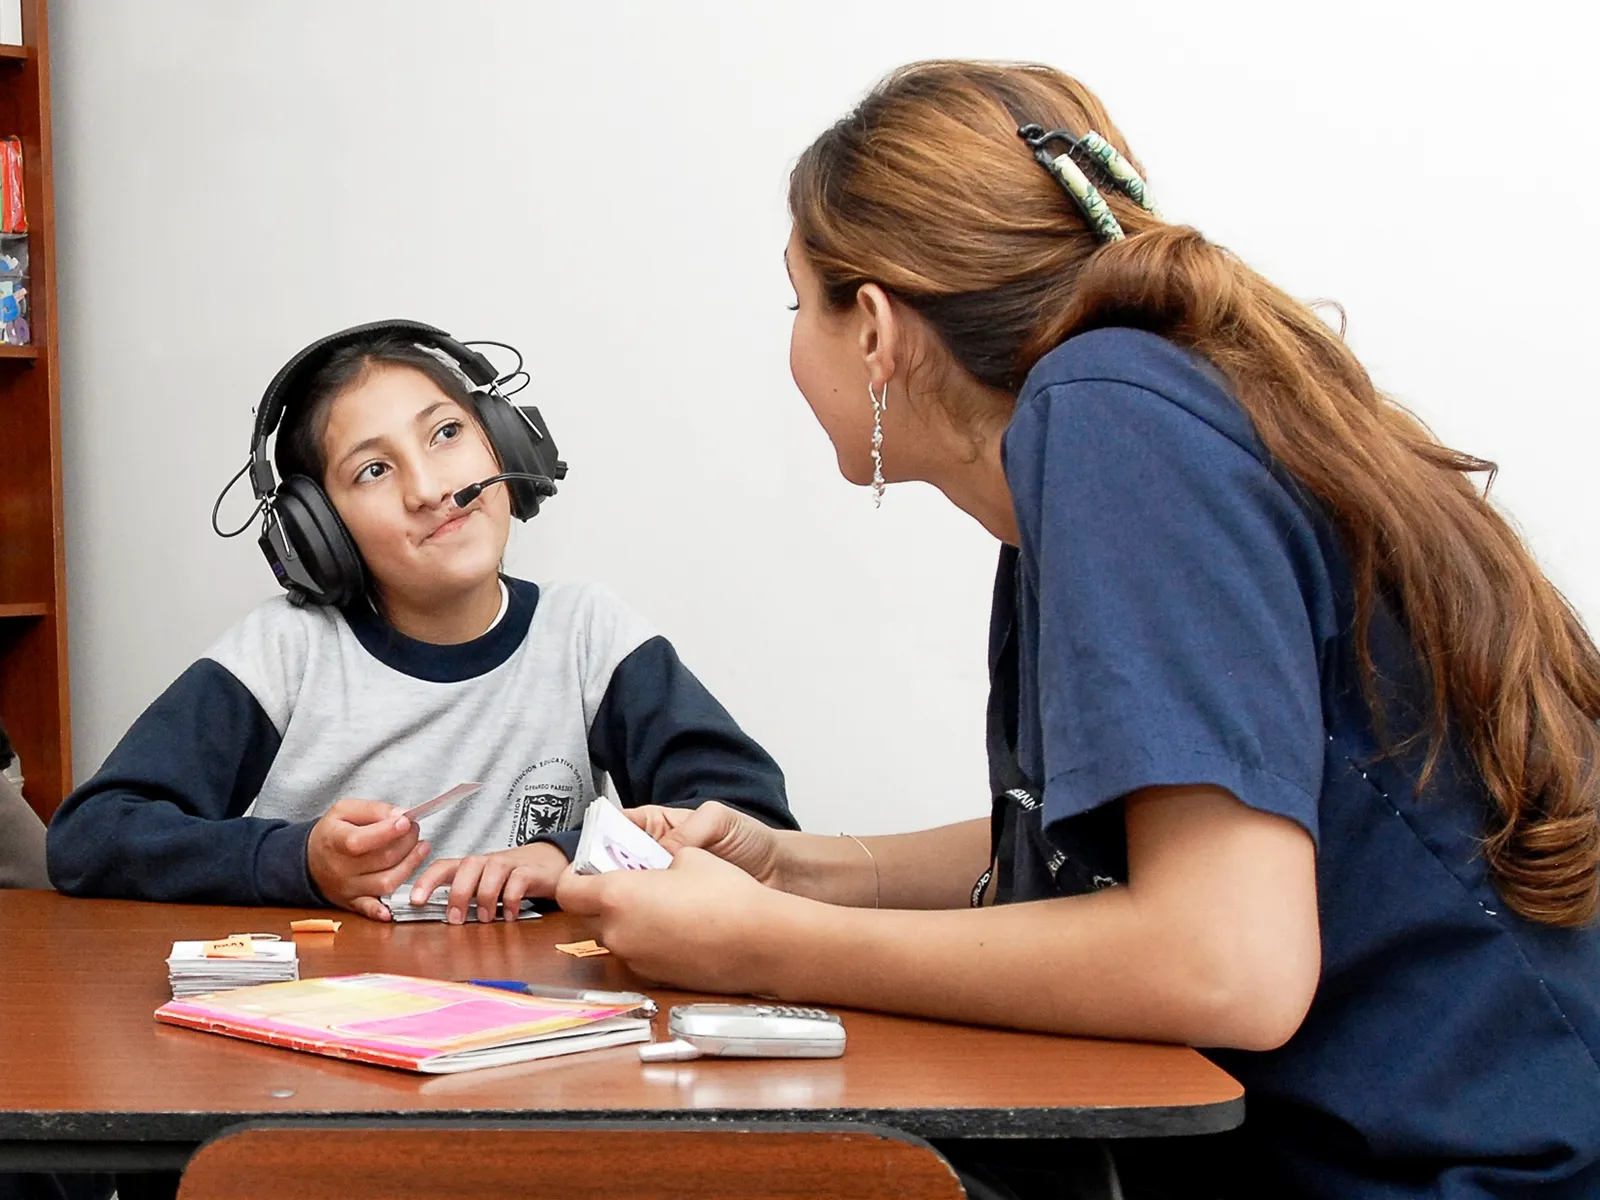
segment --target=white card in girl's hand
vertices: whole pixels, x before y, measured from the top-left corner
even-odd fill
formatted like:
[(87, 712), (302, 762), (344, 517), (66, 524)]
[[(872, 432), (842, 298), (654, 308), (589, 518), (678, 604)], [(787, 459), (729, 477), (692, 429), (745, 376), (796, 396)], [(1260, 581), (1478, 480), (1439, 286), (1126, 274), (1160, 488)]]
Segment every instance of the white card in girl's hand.
[(584, 816), (579, 844), (573, 858), (573, 867), (577, 874), (591, 875), (621, 870), (663, 869), (671, 865), (672, 855), (641, 828), (635, 824), (609, 799), (601, 795), (590, 804)]
[(480, 790), (484, 784), (477, 782), (467, 782), (459, 784), (436, 796), (402, 813), (414, 823)]

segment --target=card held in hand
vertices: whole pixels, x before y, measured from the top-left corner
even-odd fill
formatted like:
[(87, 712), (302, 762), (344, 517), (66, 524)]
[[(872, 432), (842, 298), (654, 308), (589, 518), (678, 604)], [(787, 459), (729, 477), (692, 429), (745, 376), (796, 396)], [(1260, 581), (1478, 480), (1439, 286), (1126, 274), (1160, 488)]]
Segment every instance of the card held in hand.
[(466, 782), (457, 785), (434, 797), (405, 811), (402, 815), (416, 822), (476, 793), (484, 786), (480, 782)]
[(665, 868), (671, 865), (672, 855), (624, 814), (616, 804), (604, 796), (599, 796), (589, 806), (584, 815), (579, 843), (573, 858), (573, 867), (577, 874), (592, 875), (621, 870), (644, 870)]

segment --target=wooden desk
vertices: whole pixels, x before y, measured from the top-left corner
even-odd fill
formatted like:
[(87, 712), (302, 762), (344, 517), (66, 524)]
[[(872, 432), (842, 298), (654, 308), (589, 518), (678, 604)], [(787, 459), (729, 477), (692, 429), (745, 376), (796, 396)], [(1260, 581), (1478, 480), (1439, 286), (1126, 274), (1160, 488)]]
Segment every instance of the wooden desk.
[[(1223, 1131), (1243, 1121), (1242, 1088), (1221, 1070), (1188, 1048), (1045, 1036), (846, 1011), (848, 1053), (836, 1060), (710, 1060), (643, 1066), (634, 1046), (448, 1076), (424, 1076), (297, 1053), (156, 1023), (152, 1011), (170, 997), (164, 963), (173, 941), (246, 932), (289, 933), (288, 920), (316, 912), (75, 900), (50, 892), (0, 892), (0, 1169), (178, 1167), (202, 1140), (240, 1121), (267, 1118), (547, 1119), (567, 1121), (693, 1119), (871, 1123), (927, 1138), (996, 1137), (1090, 1138), (1185, 1135)], [(379, 924), (345, 913), (341, 933), (298, 938), (302, 977), (380, 970), (448, 979), (513, 978), (569, 986), (636, 990), (642, 986), (613, 956), (578, 959), (554, 951), (554, 944), (592, 936), (579, 920), (562, 914), (493, 925)], [(697, 997), (650, 988), (662, 1009)]]

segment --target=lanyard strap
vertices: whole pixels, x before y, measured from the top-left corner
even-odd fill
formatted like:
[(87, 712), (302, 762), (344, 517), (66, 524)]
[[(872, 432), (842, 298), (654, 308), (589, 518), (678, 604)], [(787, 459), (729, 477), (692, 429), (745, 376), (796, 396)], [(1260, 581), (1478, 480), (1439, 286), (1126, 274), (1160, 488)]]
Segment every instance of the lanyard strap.
[(1020, 587), (1020, 554), (1015, 547), (1003, 547), (999, 559), (991, 624), (1002, 633), (990, 667), (991, 684), (986, 713), (987, 734), (991, 770), (1000, 790), (991, 802), (991, 851), (989, 864), (974, 884), (970, 897), (971, 907), (981, 907), (985, 893), (998, 874), (995, 901), (1002, 904), (1011, 898), (1010, 870), (1001, 871), (1002, 850), (1013, 854), (1023, 815), (1040, 807), (1036, 792), (1022, 771), (1017, 751), (1020, 696), (1017, 598)]

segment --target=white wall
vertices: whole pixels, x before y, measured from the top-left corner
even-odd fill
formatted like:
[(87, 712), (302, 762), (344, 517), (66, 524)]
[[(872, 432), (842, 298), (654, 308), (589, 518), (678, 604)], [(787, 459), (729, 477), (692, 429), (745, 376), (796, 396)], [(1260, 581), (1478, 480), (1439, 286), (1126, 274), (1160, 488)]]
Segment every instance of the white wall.
[(1196, 224), (1302, 296), (1337, 296), (1350, 311), (1350, 337), (1376, 376), (1455, 444), (1503, 464), (1499, 490), (1554, 575), (1593, 621), (1600, 612), (1600, 552), (1593, 546), (1594, 346), (1600, 90), (1578, 4), (1522, 3), (1512, 17), (1459, 4), (1159, 2), (1069, 6), (1055, 2), (549, 3), (442, 0), (84, 0), (51, 4), (76, 771), (83, 778), (149, 700), (272, 583), (251, 541), (219, 542), (207, 527), (212, 497), (245, 456), (253, 404), (280, 361), (313, 337), (359, 321), (398, 314), (521, 345), (530, 359), (536, 397), (574, 469), (562, 496), (514, 540), (510, 567), (532, 577), (598, 577), (646, 611), (789, 772), (796, 811), (812, 828), (881, 831), (983, 813), (984, 631), (994, 544), (929, 490), (896, 488), (881, 512), (837, 477), (831, 451), (787, 375), (784, 185), (791, 159), (885, 70), (935, 55), (1039, 58), (1076, 73), (1099, 89), (1146, 164), (1168, 215)]

